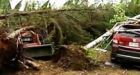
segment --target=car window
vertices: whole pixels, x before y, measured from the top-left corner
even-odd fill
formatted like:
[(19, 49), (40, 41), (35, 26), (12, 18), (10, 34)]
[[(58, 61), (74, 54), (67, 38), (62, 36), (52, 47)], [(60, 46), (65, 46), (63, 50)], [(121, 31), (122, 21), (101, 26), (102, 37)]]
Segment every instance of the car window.
[(139, 36), (133, 33), (127, 32), (119, 32), (120, 35), (122, 35), (130, 37), (137, 37)]

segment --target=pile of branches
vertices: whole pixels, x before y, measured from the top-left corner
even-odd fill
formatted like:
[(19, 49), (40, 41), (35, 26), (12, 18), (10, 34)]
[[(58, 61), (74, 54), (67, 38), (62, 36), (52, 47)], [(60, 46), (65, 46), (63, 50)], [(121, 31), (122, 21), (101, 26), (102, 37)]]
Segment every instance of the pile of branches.
[[(49, 11), (44, 12), (46, 11), (41, 12), (37, 11), (36, 12), (24, 13), (24, 12), (19, 14), (19, 13), (12, 14), (6, 15), (6, 18), (3, 16), (0, 17), (1, 18), (5, 19), (4, 23), (6, 27), (8, 27), (13, 31), (18, 28), (21, 28), (27, 26), (38, 26), (36, 27), (47, 29), (47, 27), (54, 24), (58, 26), (56, 27), (59, 28), (59, 31), (58, 30), (56, 31), (55, 36), (59, 36), (56, 38), (55, 39), (60, 38), (60, 41), (61, 40), (62, 40), (61, 43), (66, 44), (77, 43), (84, 44), (90, 41), (91, 41), (91, 35), (82, 27), (85, 27), (81, 25), (83, 20), (82, 21), (78, 21), (78, 18), (75, 18), (70, 14), (74, 12), (68, 13), (68, 11), (53, 11), (55, 12)], [(61, 38), (59, 37), (61, 37), (61, 34), (63, 38)], [(82, 17), (84, 17), (83, 15)], [(80, 19), (82, 19), (81, 17)], [(57, 32), (61, 32), (59, 33)]]

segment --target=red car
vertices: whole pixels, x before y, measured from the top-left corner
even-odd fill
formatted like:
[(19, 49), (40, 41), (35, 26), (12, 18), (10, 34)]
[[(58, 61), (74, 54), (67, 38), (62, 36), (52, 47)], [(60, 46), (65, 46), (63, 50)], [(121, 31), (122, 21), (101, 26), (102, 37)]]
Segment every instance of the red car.
[(111, 61), (115, 62), (114, 61), (116, 62), (117, 61), (122, 61), (126, 62), (130, 61), (131, 63), (131, 61), (136, 62), (140, 62), (140, 25), (130, 24), (126, 24), (128, 25), (124, 25), (120, 27), (118, 31), (113, 37), (112, 45), (111, 60)]

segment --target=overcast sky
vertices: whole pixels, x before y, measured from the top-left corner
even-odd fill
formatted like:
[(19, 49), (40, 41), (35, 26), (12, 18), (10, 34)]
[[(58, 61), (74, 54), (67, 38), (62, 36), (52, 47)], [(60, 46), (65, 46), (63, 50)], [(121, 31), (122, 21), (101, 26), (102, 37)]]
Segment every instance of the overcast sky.
[[(39, 5), (38, 4), (36, 8), (39, 6), (40, 7), (41, 6), (46, 2), (47, 2), (48, 0), (10, 0), (10, 3), (11, 3), (11, 7), (13, 10), (17, 4), (18, 4), (20, 1), (23, 1), (21, 2), (21, 8), (18, 10), (23, 11), (26, 5), (26, 3), (28, 3), (30, 4), (32, 3), (35, 2), (35, 3), (38, 3)], [(50, 4), (52, 5), (53, 8), (61, 8), (65, 2), (67, 2), (68, 0), (49, 0)], [(88, 5), (94, 4), (94, 3), (108, 3), (108, 2), (117, 3), (120, 2), (120, 0), (88, 0)], [(126, 0), (126, 1), (130, 1), (130, 0)], [(125, 1), (125, 0), (124, 0)]]

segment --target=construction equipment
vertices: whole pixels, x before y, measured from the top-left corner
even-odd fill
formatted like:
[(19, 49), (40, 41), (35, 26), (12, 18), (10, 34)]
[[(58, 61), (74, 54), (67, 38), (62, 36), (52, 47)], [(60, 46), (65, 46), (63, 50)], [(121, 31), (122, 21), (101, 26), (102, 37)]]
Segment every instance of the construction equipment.
[(26, 30), (21, 32), (20, 32), (18, 36), (17, 37), (17, 45), (20, 45), (21, 44), (23, 48), (25, 53), (23, 53), (27, 56), (32, 57), (39, 57), (48, 56), (52, 56), (54, 53), (55, 52), (53, 43), (44, 43), (44, 39), (47, 39), (42, 37), (47, 34), (43, 34), (35, 32), (32, 30)]

